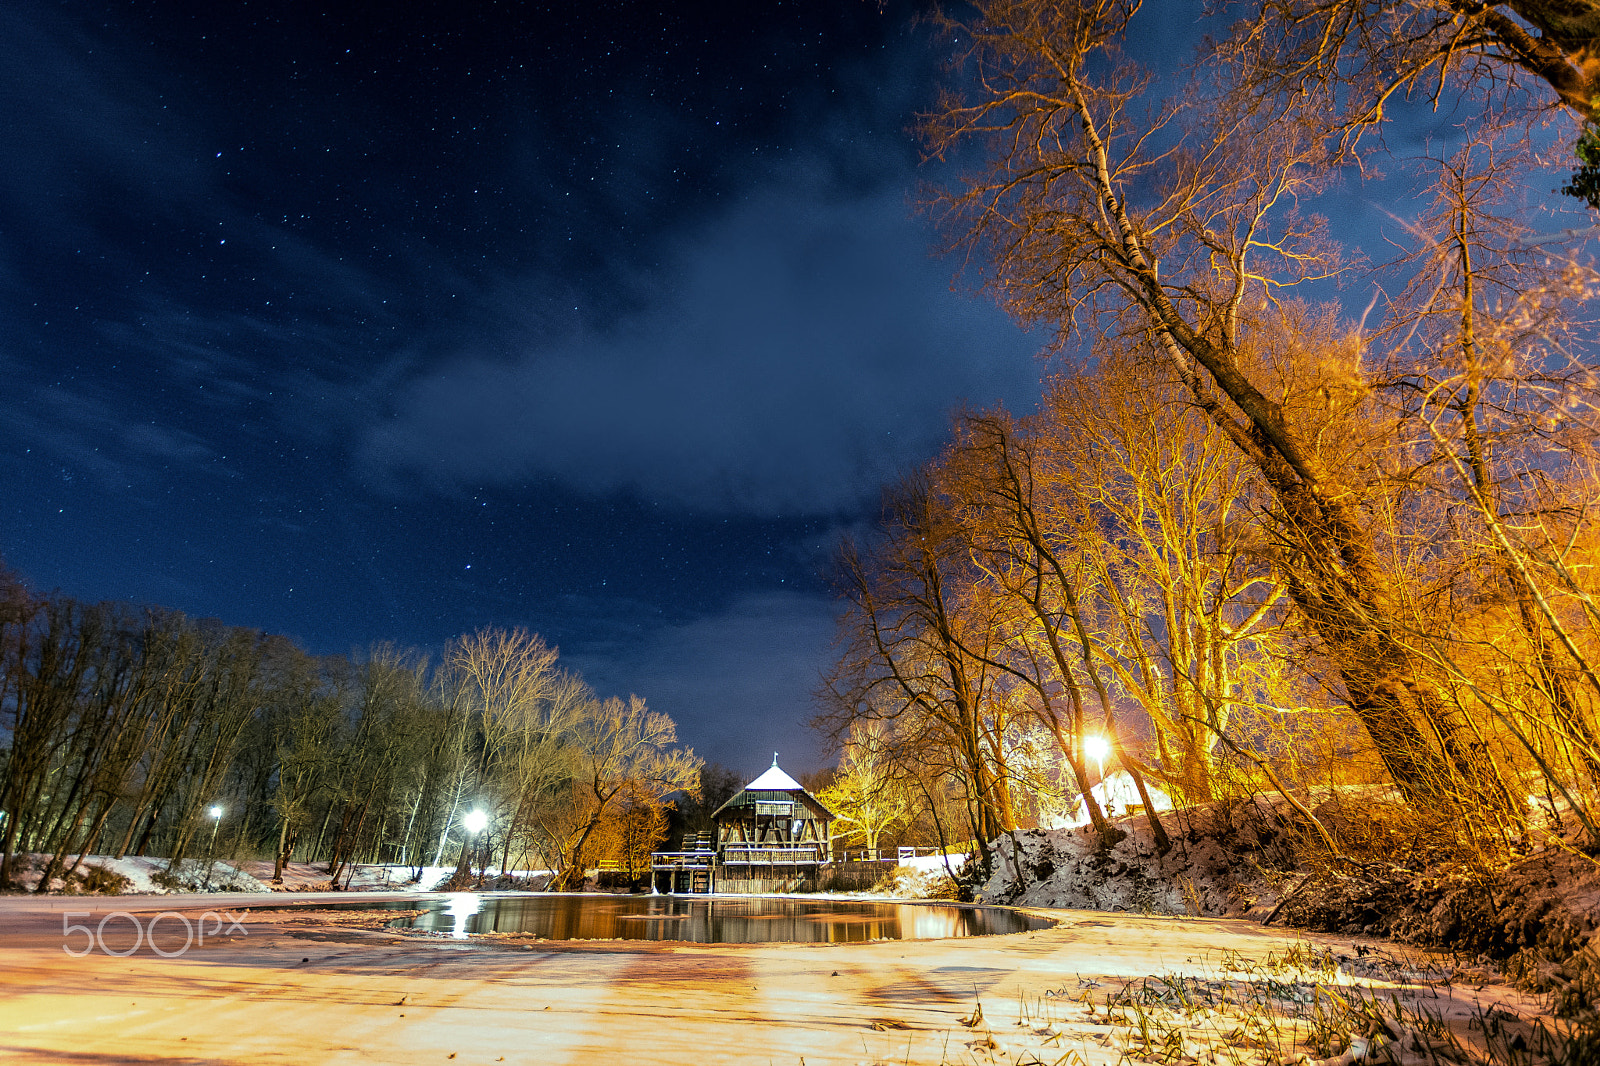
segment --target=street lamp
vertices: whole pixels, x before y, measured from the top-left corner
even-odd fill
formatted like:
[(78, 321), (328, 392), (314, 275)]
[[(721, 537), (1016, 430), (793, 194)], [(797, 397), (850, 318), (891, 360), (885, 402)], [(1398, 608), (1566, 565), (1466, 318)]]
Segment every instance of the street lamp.
[(1104, 760), (1109, 751), (1109, 744), (1106, 738), (1100, 735), (1091, 735), (1083, 738), (1082, 745), (1084, 753), (1095, 759), (1097, 764), (1097, 776), (1103, 780), (1104, 776)]
[(215, 860), (215, 845), (217, 833), (224, 810), (221, 805), (214, 805), (209, 808), (209, 815), (213, 821), (213, 831), (208, 849), (207, 866), (206, 876), (203, 885), (203, 889), (208, 891)]
[[(486, 826), (488, 821), (487, 813), (475, 808), (463, 817), (463, 827), (473, 836), (473, 846), (476, 846), (479, 835)], [(480, 871), (479, 882), (481, 887), (482, 873), (482, 863), (480, 863)], [(468, 871), (470, 875), (470, 864)]]

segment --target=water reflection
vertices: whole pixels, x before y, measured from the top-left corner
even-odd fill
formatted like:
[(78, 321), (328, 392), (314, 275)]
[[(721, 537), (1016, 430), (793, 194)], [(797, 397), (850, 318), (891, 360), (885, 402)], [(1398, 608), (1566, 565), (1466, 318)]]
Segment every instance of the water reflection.
[(467, 939), (469, 931), (468, 922), (471, 917), (479, 913), (481, 906), (480, 897), (473, 893), (451, 894), (442, 912), (452, 919), (451, 935), (455, 939)]
[(447, 932), (459, 939), (470, 933), (529, 933), (548, 939), (620, 939), (722, 943), (804, 942), (859, 943), (883, 939), (934, 939), (1003, 934), (1048, 927), (1051, 922), (993, 908), (766, 898), (637, 897), (584, 895), (480, 896), (468, 893), (451, 896), (409, 923), (414, 928)]

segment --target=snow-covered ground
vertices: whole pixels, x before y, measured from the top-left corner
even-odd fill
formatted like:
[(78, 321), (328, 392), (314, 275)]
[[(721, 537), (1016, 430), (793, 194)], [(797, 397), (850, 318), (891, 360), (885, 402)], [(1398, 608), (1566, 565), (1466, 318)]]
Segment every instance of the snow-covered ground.
[[(161, 883), (168, 871), (168, 860), (154, 857), (88, 855), (79, 863), (71, 886), (58, 876), (52, 879), (51, 892), (85, 893), (84, 878), (95, 867), (126, 879), (122, 894), (165, 894), (176, 891), (247, 892), (295, 892), (326, 891), (332, 887), (326, 864), (286, 863), (280, 885), (272, 882), (274, 864), (270, 861), (214, 861), (208, 874), (204, 861), (186, 859), (176, 876), (177, 886)], [(360, 864), (341, 870), (338, 887), (346, 891), (432, 891), (452, 875), (455, 867), (424, 867), (420, 879), (411, 880), (416, 868), (405, 866)], [(29, 893), (36, 889), (49, 856), (34, 854), (14, 855), (12, 882)], [(541, 872), (521, 871), (516, 876), (529, 877)], [(70, 868), (75, 857), (70, 855), (64, 864)], [(493, 869), (486, 876), (492, 878), (499, 874)]]
[[(49, 891), (76, 894), (94, 890), (85, 886), (85, 879), (97, 869), (124, 879), (123, 894), (164, 894), (175, 891), (268, 892), (269, 887), (231, 864), (220, 861), (212, 862), (208, 871), (206, 862), (199, 860), (185, 860), (169, 884), (160, 883), (169, 874), (167, 859), (138, 856), (115, 857), (89, 854), (76, 867), (70, 884), (59, 876), (53, 877)], [(36, 890), (50, 856), (24, 853), (14, 855), (11, 879), (17, 887), (32, 892)], [(64, 867), (72, 870), (76, 856), (67, 856)]]
[(903, 858), (898, 861), (899, 868), (924, 873), (934, 873), (945, 874), (949, 871), (958, 872), (970, 856), (966, 853), (952, 853), (948, 855), (940, 854)]
[[(1173, 1063), (1294, 1061), (1269, 1048), (1265, 1014), (1241, 1014), (1235, 1005), (1254, 997), (1291, 1038), (1295, 1016), (1331, 1018), (1334, 1000), (1423, 1003), (1463, 1036), (1486, 1007), (1508, 1032), (1535, 1005), (1479, 974), (1442, 967), (1438, 960), (1389, 958), (1371, 944), (1324, 938), (1303, 941), (1247, 922), (1059, 911), (1057, 928), (1012, 936), (849, 945), (703, 945), (648, 942), (552, 942), (505, 936), (468, 943), (399, 934), (382, 927), (389, 914), (316, 911), (316, 903), (349, 897), (305, 894), (289, 909), (238, 914), (257, 895), (104, 900), (39, 897), (0, 898), (0, 1051), (7, 1062), (439, 1063), (589, 1063), (801, 1064), (1114, 1064), (1133, 1058)], [(1331, 1043), (1305, 1049), (1314, 1061), (1334, 1060), (1363, 1034), (1335, 1027)], [(135, 922), (147, 928), (159, 917), (157, 940), (129, 950)], [(185, 918), (211, 932), (202, 944), (186, 940)], [(109, 919), (102, 936), (121, 958), (102, 951), (93, 934)], [(1401, 1061), (1427, 1062), (1426, 1049)]]
[[(430, 891), (449, 878), (455, 867), (423, 867), (420, 880), (411, 880), (416, 868), (408, 866), (358, 864), (353, 868), (347, 867), (341, 871), (339, 878), (340, 888), (347, 891)], [(281, 885), (272, 885), (273, 861), (244, 860), (237, 864), (242, 870), (276, 890), (298, 892), (330, 890), (330, 877), (326, 864), (290, 862), (284, 866)]]
[[(826, 1064), (1117, 1065), (1131, 1061), (1252, 1066), (1294, 1062), (1349, 1066), (1373, 1037), (1406, 1066), (1433, 1061), (1444, 1041), (1482, 1044), (1486, 1030), (1506, 1041), (1528, 1033), (1543, 1005), (1512, 990), (1491, 970), (1366, 940), (1300, 934), (1238, 919), (1172, 917), (1186, 913), (1263, 916), (1297, 875), (1269, 870), (1274, 811), (1265, 805), (1223, 813), (1167, 815), (1175, 846), (1158, 857), (1143, 818), (1118, 820), (1128, 837), (1106, 850), (1085, 830), (1032, 831), (1000, 843), (996, 872), (982, 894), (1061, 919), (1057, 928), (1003, 937), (840, 945), (705, 945), (664, 942), (553, 942), (500, 933), (463, 943), (386, 929), (393, 912), (332, 912), (318, 907), (350, 896), (316, 891), (329, 877), (322, 865), (292, 864), (283, 873), (289, 909), (243, 913), (262, 901), (271, 864), (243, 864), (250, 892), (158, 897), (0, 896), (0, 1057), (9, 1062), (109, 1061), (583, 1063), (595, 1061)], [(943, 857), (926, 855), (900, 866), (899, 887), (909, 896), (948, 880)], [(373, 900), (417, 898), (383, 891), (411, 870), (359, 867), (350, 883)], [(163, 860), (106, 861), (137, 890), (156, 891)], [(430, 888), (453, 870), (427, 870), (420, 886)], [(1313, 1018), (1325, 1038), (1308, 1043)]]
[(1205, 810), (1165, 816), (1173, 847), (1163, 856), (1157, 852), (1153, 831), (1144, 816), (1121, 817), (1113, 823), (1127, 835), (1110, 849), (1102, 849), (1091, 826), (1048, 830), (1022, 830), (998, 841), (991, 876), (978, 893), (980, 900), (1026, 906), (1060, 907), (1168, 915), (1225, 916), (1265, 913), (1275, 901), (1279, 883), (1291, 880), (1287, 873), (1274, 878), (1262, 871), (1266, 851), (1278, 837), (1273, 811), (1264, 799), (1227, 813), (1228, 826), (1217, 825), (1221, 812)]
[[(1600, 866), (1578, 846), (1576, 818), (1563, 820), (1567, 839), (1549, 843), (1551, 833), (1530, 833), (1531, 852), (1492, 869), (1471, 865), (1443, 850), (1418, 849), (1411, 829), (1398, 836), (1388, 827), (1393, 848), (1368, 848), (1364, 855), (1333, 857), (1284, 798), (1269, 793), (1238, 804), (1173, 811), (1161, 816), (1172, 845), (1164, 855), (1157, 851), (1153, 831), (1144, 815), (1119, 817), (1113, 824), (1127, 835), (1107, 849), (1090, 828), (1020, 831), (997, 842), (990, 878), (976, 890), (977, 899), (992, 903), (1179, 916), (1239, 917), (1328, 932), (1391, 937), (1427, 948), (1502, 958), (1532, 948), (1537, 968), (1552, 970), (1551, 982), (1576, 981), (1588, 988), (1586, 973), (1600, 946)], [(1379, 817), (1381, 795), (1327, 796), (1315, 800), (1317, 817), (1336, 830), (1359, 819)]]

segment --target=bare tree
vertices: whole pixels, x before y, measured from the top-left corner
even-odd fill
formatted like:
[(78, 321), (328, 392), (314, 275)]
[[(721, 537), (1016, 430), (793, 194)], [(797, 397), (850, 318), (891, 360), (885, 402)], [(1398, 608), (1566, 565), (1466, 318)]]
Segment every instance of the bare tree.
[[(1595, 781), (1600, 765), (1594, 702), (1600, 691), (1579, 603), (1595, 591), (1582, 570), (1568, 567), (1562, 557), (1580, 549), (1594, 477), (1597, 400), (1591, 323), (1577, 316), (1598, 288), (1593, 266), (1529, 244), (1529, 230), (1513, 206), (1532, 162), (1517, 132), (1486, 124), (1450, 157), (1434, 161), (1438, 174), (1434, 200), (1415, 222), (1416, 246), (1406, 262), (1417, 269), (1375, 342), (1388, 346), (1375, 374), (1411, 445), (1402, 453), (1417, 499), (1435, 509), (1418, 527), (1434, 530), (1430, 582), (1418, 582), (1414, 643), (1440, 669), (1507, 791), (1517, 787), (1511, 779), (1530, 757), (1549, 786), (1564, 792), (1593, 840), (1600, 840), (1573, 777)], [(1569, 771), (1552, 777), (1551, 752), (1541, 752), (1534, 735), (1557, 737), (1555, 762), (1575, 760)], [(1519, 819), (1499, 831), (1505, 836), (1523, 831)]]
[(329, 776), (342, 723), (341, 706), (343, 695), (315, 659), (295, 649), (283, 649), (276, 665), (280, 672), (269, 707), (271, 744), (276, 764), (271, 802), (278, 824), (272, 880), (280, 882), (300, 835), (310, 823), (320, 793), (332, 783)]
[(1151, 716), (1165, 782), (1197, 802), (1218, 798), (1216, 752), (1236, 710), (1252, 702), (1283, 702), (1277, 661), (1288, 598), (1263, 549), (1257, 494), (1246, 464), (1207, 421), (1182, 402), (1181, 392), (1140, 369), (1129, 356), (1107, 351), (1093, 372), (1063, 375), (1051, 384), (1044, 415), (1054, 481), (1070, 482), (1077, 506), (1062, 517), (1060, 534), (1083, 546), (1099, 613), (1108, 618), (1102, 654), (1120, 684)]
[[(1342, 268), (1322, 221), (1296, 210), (1325, 180), (1322, 131), (1302, 110), (1241, 105), (1229, 85), (1140, 114), (1147, 83), (1120, 52), (1119, 43), (1139, 5), (1115, 0), (990, 0), (960, 27), (973, 73), (922, 125), (931, 150), (941, 154), (974, 137), (988, 146), (988, 163), (937, 202), (966, 245), (991, 257), (994, 287), (1004, 303), (1023, 318), (1072, 325), (1089, 315), (1100, 331), (1145, 339), (1196, 406), (1251, 466), (1273, 499), (1281, 575), (1396, 783), (1419, 806), (1438, 801), (1437, 782), (1466, 779), (1486, 803), (1497, 802), (1426, 666), (1397, 631), (1394, 576), (1388, 572), (1364, 502), (1383, 493), (1357, 450), (1328, 447), (1328, 427), (1344, 427), (1335, 444), (1353, 443), (1365, 418), (1360, 344), (1336, 330), (1308, 331), (1279, 300), (1284, 290)], [(1288, 380), (1269, 373), (1275, 365), (1296, 370)], [(1321, 390), (1296, 389), (1314, 377), (1321, 377)]]
[(104, 612), (94, 608), (81, 609), (71, 600), (42, 603), (37, 611), (28, 611), (15, 627), (6, 668), (15, 680), (11, 683), (11, 746), (0, 803), (6, 817), (0, 845), (0, 885), (9, 880), (11, 856), (18, 846), (48, 839), (46, 831), (48, 789), (51, 773), (78, 717), (80, 702), (93, 675), (94, 657), (104, 629)]
[(689, 749), (677, 748), (676, 726), (668, 716), (648, 710), (643, 700), (634, 695), (625, 700), (615, 698), (589, 703), (583, 723), (573, 733), (574, 754), (570, 810), (567, 817), (544, 816), (545, 832), (560, 865), (551, 883), (552, 890), (574, 887), (582, 879), (588, 841), (613, 810), (613, 805), (625, 794), (660, 800), (678, 791), (692, 792), (698, 788), (701, 762)]
[(825, 690), (832, 709), (815, 723), (841, 743), (859, 718), (880, 718), (895, 722), (896, 733), (921, 733), (946, 762), (942, 770), (964, 782), (971, 830), (985, 867), (990, 863), (990, 842), (1016, 827), (1005, 760), (1008, 705), (992, 698), (995, 672), (983, 656), (1000, 636), (989, 603), (969, 596), (977, 587), (963, 571), (970, 567), (951, 513), (940, 503), (927, 477), (911, 477), (887, 492), (877, 536), (864, 546), (848, 540), (840, 546), (837, 568), (847, 609), (841, 621), (841, 655)]
[(1587, 120), (1600, 119), (1600, 4), (1593, 0), (1414, 0), (1293, 0), (1242, 5), (1244, 18), (1222, 47), (1220, 57), (1247, 64), (1255, 75), (1248, 84), (1252, 91), (1315, 96), (1325, 119), (1351, 130), (1384, 122), (1393, 99), (1419, 92), (1437, 102), (1455, 78), (1490, 89), (1498, 85), (1527, 91), (1534, 100), (1551, 90), (1559, 104)]
[[(1037, 493), (1036, 438), (1019, 434), (1007, 418), (970, 417), (944, 464), (969, 555), (1003, 606), (996, 612), (1003, 636), (981, 651), (964, 650), (1031, 689), (1031, 705), (1069, 763), (1092, 824), (1104, 842), (1113, 843), (1122, 833), (1109, 826), (1091, 789), (1083, 751), (1086, 737), (1085, 684), (1098, 696), (1100, 725), (1110, 736), (1117, 736), (1112, 700), (1083, 611), (1084, 569), (1076, 545), (1056, 537), (1044, 509), (1073, 509), (1080, 501), (1070, 493)], [(1157, 820), (1154, 824), (1160, 849), (1166, 851), (1166, 833)]]
[(486, 628), (453, 642), (446, 655), (475, 714), (481, 738), (476, 776), (480, 799), (494, 808), (495, 829), (502, 843), (501, 869), (507, 867), (513, 843), (530, 826), (535, 808), (572, 777), (573, 739), (593, 695), (578, 677), (556, 668), (558, 653), (538, 636), (524, 629)]
[(888, 736), (890, 725), (884, 721), (863, 719), (852, 723), (849, 735), (843, 746), (839, 763), (830, 783), (817, 794), (818, 798), (836, 817), (834, 836), (849, 839), (858, 835), (866, 849), (877, 850), (882, 835), (904, 821), (914, 812), (914, 798), (901, 770), (895, 764)]

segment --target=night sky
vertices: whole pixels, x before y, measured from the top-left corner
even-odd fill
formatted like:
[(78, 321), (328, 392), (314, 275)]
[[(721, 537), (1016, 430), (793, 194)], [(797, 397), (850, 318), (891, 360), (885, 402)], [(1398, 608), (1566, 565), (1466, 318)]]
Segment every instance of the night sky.
[(701, 754), (754, 774), (779, 750), (792, 773), (823, 765), (819, 742), (805, 727), (834, 626), (825, 566), (839, 532), (872, 516), (883, 480), (933, 455), (960, 403), (1030, 409), (1038, 392), (1040, 344), (963, 286), (910, 205), (923, 168), (906, 125), (932, 98), (941, 51), (905, 4), (872, 0), (635, 4), (55, 3), (9, 0), (0, 18), (0, 555), (38, 591), (159, 605), (295, 637), (313, 652), (351, 652), (381, 640), (432, 650), (481, 625), (524, 625), (544, 635), (604, 696), (638, 692)]

